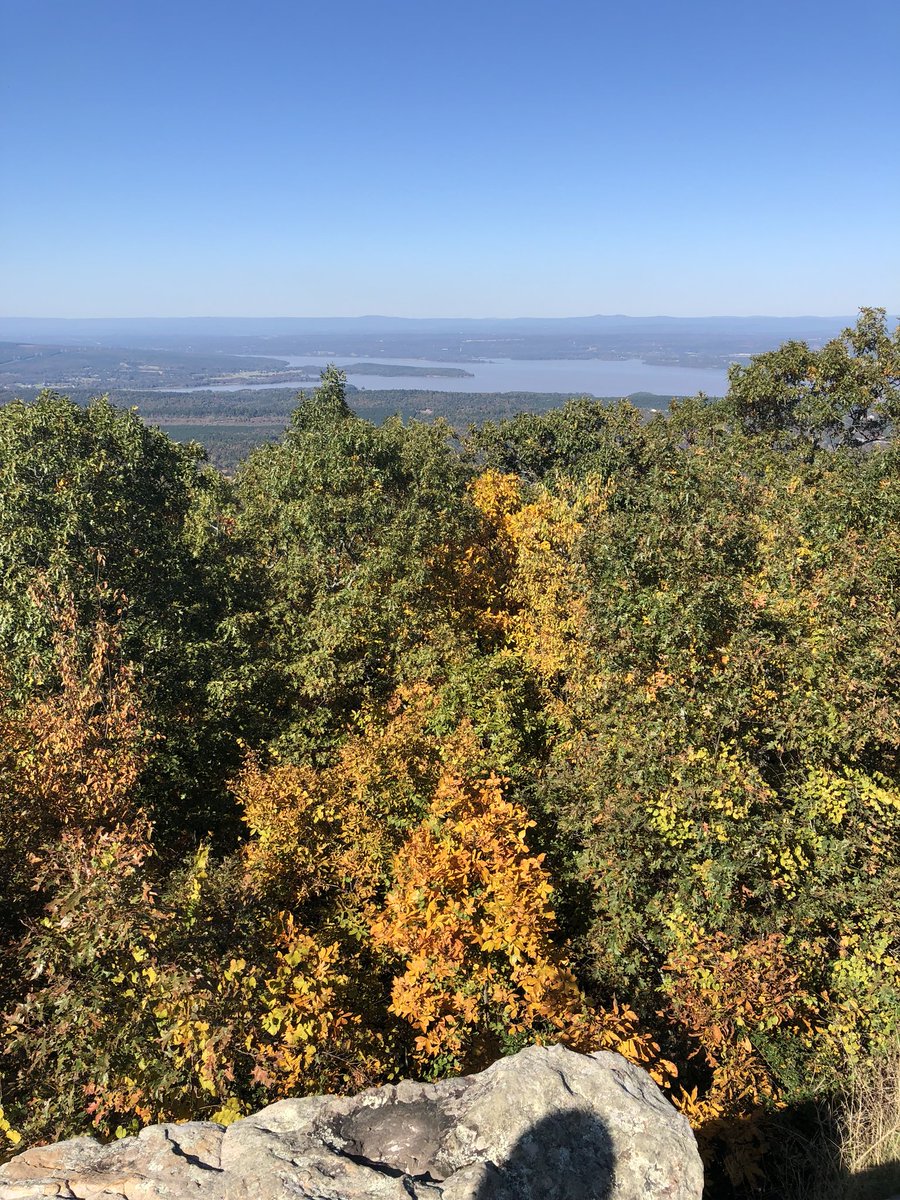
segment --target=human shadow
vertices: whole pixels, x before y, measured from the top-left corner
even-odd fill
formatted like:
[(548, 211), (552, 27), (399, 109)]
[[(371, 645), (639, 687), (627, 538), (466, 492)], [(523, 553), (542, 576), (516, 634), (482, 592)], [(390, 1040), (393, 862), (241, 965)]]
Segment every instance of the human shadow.
[(503, 1162), (487, 1164), (487, 1170), (473, 1200), (608, 1200), (612, 1195), (615, 1178), (615, 1157), (612, 1141), (605, 1123), (594, 1114), (575, 1109), (556, 1113), (543, 1118), (521, 1135)]

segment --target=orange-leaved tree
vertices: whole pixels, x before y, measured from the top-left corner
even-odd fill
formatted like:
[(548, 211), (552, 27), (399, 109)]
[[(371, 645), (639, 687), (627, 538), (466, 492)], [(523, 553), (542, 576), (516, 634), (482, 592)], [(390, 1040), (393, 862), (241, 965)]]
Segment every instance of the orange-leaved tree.
[(583, 1049), (616, 1048), (633, 1059), (658, 1066), (656, 1044), (637, 1030), (635, 1013), (617, 1005), (604, 1014), (593, 1010), (579, 990), (563, 947), (557, 947), (552, 885), (542, 857), (529, 851), (526, 835), (533, 824), (520, 804), (505, 798), (501, 778), (477, 773), (471, 735), (464, 728), (437, 786), (426, 818), (412, 831), (394, 861), (394, 885), (380, 911), (371, 911), (373, 943), (390, 958), (403, 964), (393, 983), (391, 1010), (417, 1030), (414, 1053), (421, 1065), (436, 1071), (470, 1069), (483, 1064), (502, 1050), (534, 1040), (560, 1040)]
[(0, 842), (4, 852), (25, 858), (64, 829), (109, 826), (132, 819), (135, 811), (134, 788), (144, 764), (147, 741), (130, 671), (121, 659), (114, 631), (102, 618), (95, 621), (86, 650), (82, 645), (72, 603), (62, 603), (54, 613), (56, 687), (40, 691), (31, 701), (17, 704), (8, 698), (0, 707), (0, 794), (3, 800)]
[(440, 767), (440, 746), (427, 727), (438, 698), (425, 683), (398, 688), (382, 712), (365, 711), (331, 765), (319, 768), (276, 759), (265, 766), (258, 756), (250, 755), (234, 786), (250, 835), (243, 852), (249, 883), (257, 893), (296, 909), (314, 898), (328, 896), (335, 906), (332, 915), (360, 932), (363, 907), (388, 886), (392, 859), (408, 830), (424, 813)]

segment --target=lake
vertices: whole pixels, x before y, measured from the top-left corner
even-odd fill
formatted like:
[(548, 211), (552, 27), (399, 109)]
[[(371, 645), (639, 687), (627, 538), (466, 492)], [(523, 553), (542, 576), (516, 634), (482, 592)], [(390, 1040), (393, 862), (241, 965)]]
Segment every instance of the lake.
[[(378, 360), (379, 364), (435, 368), (460, 367), (472, 374), (461, 378), (376, 375), (354, 373), (352, 358), (344, 356), (277, 356), (288, 365), (317, 368), (330, 360), (345, 368), (350, 384), (368, 390), (423, 390), (447, 392), (540, 392), (609, 397), (629, 395), (636, 392), (648, 392), (667, 397), (689, 395), (702, 391), (710, 395), (724, 395), (727, 388), (726, 371), (721, 369), (650, 365), (638, 360), (561, 359), (541, 360), (496, 359), (477, 363), (456, 363), (394, 358)], [(219, 392), (233, 390), (260, 390), (272, 387), (310, 388), (311, 380), (302, 378), (295, 381), (282, 381), (276, 384), (232, 385), (215, 388)], [(181, 391), (210, 390), (207, 388), (171, 389)], [(372, 357), (360, 361), (373, 362)]]
[[(367, 389), (422, 389), (458, 392), (502, 392), (523, 391), (620, 396), (643, 391), (669, 396), (692, 395), (701, 390), (711, 395), (723, 395), (727, 389), (726, 371), (717, 369), (648, 365), (639, 360), (560, 359), (544, 360), (495, 359), (484, 363), (459, 363), (433, 362), (411, 359), (391, 359), (386, 361), (400, 365), (424, 367), (460, 366), (473, 376), (462, 378), (421, 378), (357, 375), (351, 371), (352, 359), (344, 359), (339, 363), (347, 369), (348, 382)], [(290, 365), (311, 363), (311, 357), (287, 359)]]

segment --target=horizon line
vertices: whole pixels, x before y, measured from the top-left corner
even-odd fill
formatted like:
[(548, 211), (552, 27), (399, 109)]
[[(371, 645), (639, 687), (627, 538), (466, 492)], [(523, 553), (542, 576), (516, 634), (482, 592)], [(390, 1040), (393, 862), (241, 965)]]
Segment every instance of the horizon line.
[(468, 316), (447, 315), (435, 316), (408, 316), (400, 314), (368, 313), (349, 315), (313, 315), (269, 314), (262, 316), (248, 314), (154, 315), (103, 315), (81, 316), (47, 315), (0, 315), (0, 321), (252, 321), (363, 321), (367, 320), (424, 321), (559, 321), (586, 320), (760, 320), (845, 320), (855, 318), (860, 309), (853, 313), (839, 313), (817, 314), (813, 313), (777, 314), (758, 312), (750, 314), (720, 313), (703, 313), (684, 315), (675, 315), (658, 312), (647, 314), (609, 313), (571, 314), (563, 316), (540, 316), (525, 314), (505, 317), (490, 315)]

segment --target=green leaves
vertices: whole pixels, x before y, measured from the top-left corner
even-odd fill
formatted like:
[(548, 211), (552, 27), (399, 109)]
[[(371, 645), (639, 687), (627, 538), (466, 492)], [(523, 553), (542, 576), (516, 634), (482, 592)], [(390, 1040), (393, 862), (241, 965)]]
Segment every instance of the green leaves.
[(819, 350), (793, 342), (735, 372), (726, 401), (685, 400), (664, 421), (586, 401), (474, 431), (463, 453), (446, 425), (363, 422), (347, 408), (343, 376), (331, 367), (297, 410), (282, 443), (257, 450), (232, 482), (103, 400), (83, 410), (57, 395), (0, 410), (0, 644), (5, 657), (0, 842), (6, 874), (8, 1085), (0, 1133), (54, 1136), (97, 1120), (109, 1134), (202, 1109), (224, 1121), (295, 1088), (352, 1086), (394, 1076), (416, 1051), (431, 1072), (451, 1069), (464, 1052), (522, 1044), (546, 1032), (655, 1059), (655, 1038), (678, 1063), (685, 1112), (721, 1132), (723, 1119), (836, 1084), (845, 1060), (877, 1050), (900, 1025), (900, 475), (897, 446), (859, 447), (897, 422), (897, 345), (878, 310), (864, 310), (856, 327)]
[(741, 427), (749, 433), (770, 435), (787, 445), (795, 441), (814, 450), (839, 446), (858, 447), (880, 439), (900, 415), (900, 326), (891, 337), (887, 330), (885, 309), (863, 308), (857, 323), (817, 351), (800, 342), (788, 342), (776, 351), (755, 356), (747, 366), (734, 365), (730, 370), (728, 403)]
[(221, 804), (222, 776), (230, 771), (227, 756), (215, 776), (209, 719), (214, 702), (212, 682), (224, 673), (217, 647), (219, 623), (235, 603), (239, 575), (230, 564), (232, 543), (216, 526), (228, 500), (218, 479), (202, 467), (198, 449), (181, 446), (142, 422), (135, 411), (122, 411), (101, 398), (84, 408), (50, 391), (30, 404), (15, 402), (0, 408), (0, 649), (5, 659), (6, 686), (20, 699), (54, 688), (54, 623), (61, 608), (73, 604), (79, 637), (87, 637), (98, 617), (114, 628), (125, 660), (132, 665), (153, 728), (161, 735), (155, 744), (153, 776), (162, 784), (154, 798), (161, 820), (209, 827), (210, 816), (172, 811), (203, 807), (216, 791)]
[(388, 695), (395, 683), (399, 658), (420, 646), (441, 623), (450, 606), (449, 583), (456, 548), (473, 517), (463, 499), (467, 470), (453, 449), (447, 427), (390, 421), (380, 428), (354, 417), (345, 407), (341, 374), (327, 371), (314, 397), (303, 401), (282, 444), (257, 450), (239, 475), (237, 486), (241, 509), (238, 526), (264, 579), (259, 647), (247, 647), (270, 701), (274, 732), (281, 732), (297, 753), (314, 753), (366, 698)]

